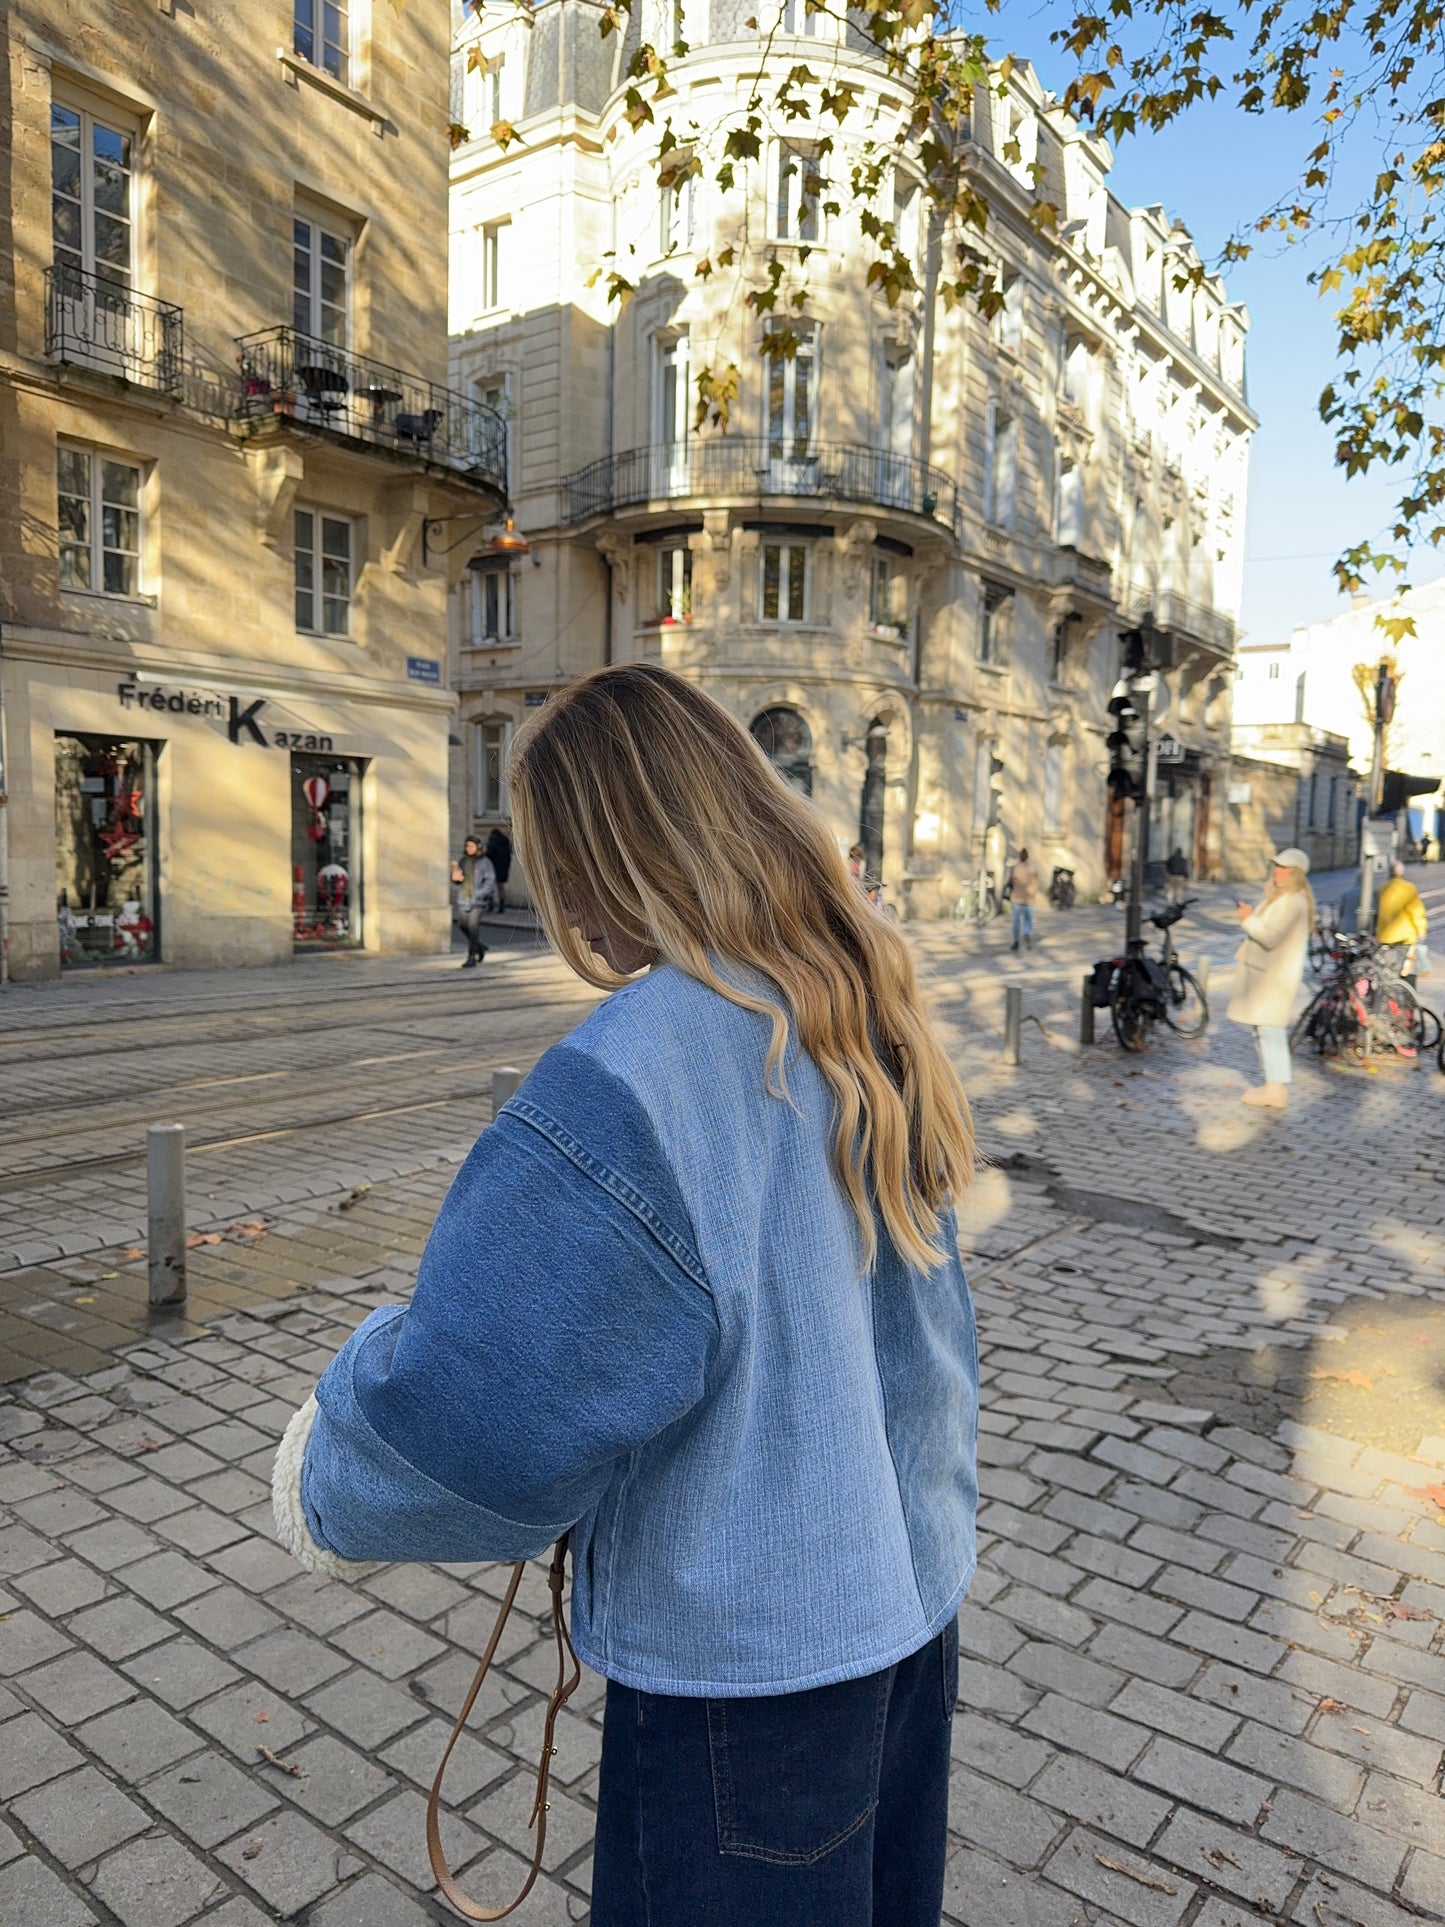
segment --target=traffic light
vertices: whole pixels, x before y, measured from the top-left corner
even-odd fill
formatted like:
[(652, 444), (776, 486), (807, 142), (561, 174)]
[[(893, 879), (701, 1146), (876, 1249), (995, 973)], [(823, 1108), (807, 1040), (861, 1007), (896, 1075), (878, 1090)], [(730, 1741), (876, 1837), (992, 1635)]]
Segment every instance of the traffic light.
[(1140, 744), (1129, 732), (1142, 721), (1126, 674), (1116, 685), (1108, 706), (1114, 725), (1105, 742), (1111, 761), (1106, 784), (1110, 795), (1125, 800), (1137, 799), (1142, 791), (1136, 764)]
[(988, 825), (993, 826), (1001, 821), (1002, 797), (1004, 785), (1004, 765), (995, 748), (991, 746), (990, 753), (988, 782), (989, 792)]
[(1125, 675), (1131, 677), (1143, 674), (1148, 666), (1147, 655), (1148, 638), (1145, 629), (1141, 627), (1121, 633), (1120, 638), (1123, 651), (1123, 670)]

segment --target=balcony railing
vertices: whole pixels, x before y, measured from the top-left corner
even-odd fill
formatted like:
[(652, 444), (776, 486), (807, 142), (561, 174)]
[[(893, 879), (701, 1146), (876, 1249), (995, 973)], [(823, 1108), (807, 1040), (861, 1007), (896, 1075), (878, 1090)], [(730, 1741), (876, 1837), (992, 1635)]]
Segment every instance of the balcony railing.
[(1157, 630), (1200, 644), (1221, 656), (1233, 656), (1237, 634), (1235, 621), (1222, 611), (1196, 603), (1171, 589), (1155, 590), (1137, 583), (1129, 585), (1121, 599), (1121, 613), (1132, 622), (1137, 621), (1147, 612), (1151, 613)]
[(801, 452), (785, 440), (721, 436), (693, 442), (637, 448), (593, 463), (564, 481), (564, 520), (571, 525), (601, 514), (663, 501), (779, 497), (852, 502), (889, 508), (931, 519), (952, 530), (956, 511), (956, 483), (941, 470), (907, 457), (864, 446), (822, 444)]
[(171, 396), (180, 392), (183, 374), (184, 329), (182, 308), (136, 292), (120, 282), (65, 264), (55, 264), (45, 270), (46, 323), (45, 350), (48, 360), (114, 376), (133, 385)]
[(273, 416), (344, 438), (437, 463), (505, 499), (507, 491), (506, 422), (496, 410), (414, 375), (284, 326), (237, 338), (239, 367), (236, 418), (253, 423)]

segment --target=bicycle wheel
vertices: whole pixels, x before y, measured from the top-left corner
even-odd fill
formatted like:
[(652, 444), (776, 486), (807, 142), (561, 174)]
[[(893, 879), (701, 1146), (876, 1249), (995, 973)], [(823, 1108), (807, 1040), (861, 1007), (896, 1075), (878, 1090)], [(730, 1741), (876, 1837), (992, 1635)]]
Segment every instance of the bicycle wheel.
[(1301, 1052), (1306, 1044), (1312, 1044), (1321, 1055), (1326, 1054), (1326, 1041), (1332, 1030), (1330, 1019), (1336, 998), (1336, 986), (1327, 983), (1313, 997), (1291, 1029), (1289, 1041), (1292, 1052)]
[(1425, 1053), (1437, 1050), (1445, 1039), (1445, 1031), (1442, 1027), (1441, 1019), (1433, 1010), (1422, 1004), (1420, 1008), (1423, 1030), (1420, 1048)]
[(1126, 965), (1118, 974), (1111, 999), (1111, 1012), (1113, 1027), (1120, 1046), (1128, 1052), (1141, 1052), (1147, 1047), (1149, 1017), (1135, 988), (1133, 973)]
[(1165, 1022), (1178, 1034), (1187, 1038), (1196, 1038), (1202, 1034), (1209, 1022), (1209, 1010), (1205, 993), (1195, 977), (1182, 965), (1172, 962), (1167, 969), (1168, 996), (1164, 1009)]

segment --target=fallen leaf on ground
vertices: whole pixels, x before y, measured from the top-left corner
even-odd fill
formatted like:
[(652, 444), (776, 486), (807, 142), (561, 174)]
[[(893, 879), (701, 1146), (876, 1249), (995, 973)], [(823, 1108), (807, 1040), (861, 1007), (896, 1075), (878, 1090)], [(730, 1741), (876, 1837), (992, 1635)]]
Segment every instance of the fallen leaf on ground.
[(268, 1722), (271, 1716), (268, 1709), (263, 1708), (256, 1713), (253, 1717), (255, 1723), (264, 1723)]
[(267, 1746), (259, 1744), (257, 1750), (267, 1763), (277, 1768), (292, 1777), (302, 1778), (302, 1769), (295, 1762), (283, 1760)]
[(1094, 1858), (1098, 1864), (1127, 1876), (1139, 1884), (1169, 1895), (1177, 1895), (1178, 1889), (1158, 1875), (1132, 1867), (1108, 1855), (1095, 1851)]
[(258, 1838), (252, 1838), (242, 1850), (241, 1856), (243, 1860), (250, 1861), (258, 1857), (263, 1850), (263, 1842)]
[(1445, 1483), (1433, 1483), (1423, 1488), (1406, 1488), (1407, 1495), (1423, 1500), (1445, 1511)]
[(73, 1303), (79, 1305), (86, 1305), (94, 1303), (94, 1299), (93, 1295), (81, 1295), (72, 1300)]
[(372, 1188), (370, 1184), (365, 1182), (352, 1189), (350, 1193), (338, 1203), (336, 1208), (344, 1213), (354, 1207)]
[(1342, 1713), (1347, 1709), (1343, 1703), (1332, 1697), (1326, 1696), (1319, 1701), (1317, 1710), (1321, 1713), (1333, 1715)]
[(231, 1225), (227, 1231), (227, 1236), (240, 1240), (255, 1239), (266, 1235), (270, 1227), (266, 1220), (254, 1219)]
[(220, 1233), (191, 1233), (186, 1240), (186, 1249), (193, 1249), (203, 1246), (218, 1245), (221, 1241)]
[(1233, 1854), (1220, 1846), (1206, 1852), (1205, 1857), (1217, 1867), (1227, 1862), (1237, 1868), (1241, 1868), (1241, 1864)]
[(1373, 1379), (1357, 1369), (1338, 1370), (1316, 1369), (1309, 1375), (1315, 1380), (1335, 1380), (1360, 1389), (1373, 1389)]
[(1401, 1601), (1389, 1600), (1384, 1603), (1384, 1614), (1388, 1619), (1415, 1621), (1433, 1621), (1435, 1615), (1429, 1610)]
[(146, 1257), (145, 1247), (132, 1247), (126, 1249), (123, 1254), (123, 1258), (127, 1261), (133, 1261)]

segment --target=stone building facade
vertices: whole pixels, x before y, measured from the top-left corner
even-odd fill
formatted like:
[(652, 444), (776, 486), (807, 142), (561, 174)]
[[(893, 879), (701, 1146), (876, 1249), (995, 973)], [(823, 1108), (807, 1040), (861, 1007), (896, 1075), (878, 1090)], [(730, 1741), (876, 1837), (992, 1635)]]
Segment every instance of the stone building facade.
[(23, 0), (3, 16), (0, 256), (15, 299), (0, 303), (0, 731), (8, 805), (0, 810), (0, 885), (8, 885), (8, 966), (18, 979), (90, 963), (258, 964), (321, 948), (432, 951), (447, 945), (447, 575), (428, 545), (461, 512), (498, 521), (505, 506), (501, 418), (448, 388), (445, 316), (449, 19), (445, 0), (340, 8), (280, 4), (77, 9), (53, 0)]
[(1225, 875), (1231, 880), (1258, 881), (1267, 875), (1274, 852), (1289, 845), (1308, 853), (1313, 871), (1322, 872), (1356, 865), (1360, 854), (1359, 818), (1363, 781), (1351, 767), (1347, 737), (1299, 721), (1235, 725), (1226, 800)]
[[(870, 252), (844, 181), (867, 140), (887, 145), (907, 111), (896, 82), (828, 16), (775, 0), (756, 10), (725, 0), (638, 6), (626, 41), (601, 36), (593, 0), (542, 0), (533, 8), (460, 19), (453, 65), (452, 280), (453, 384), (508, 415), (511, 497), (531, 554), (505, 563), (480, 542), (452, 600), (453, 671), (463, 710), (452, 788), (457, 832), (506, 815), (502, 765), (510, 730), (560, 680), (605, 660), (656, 659), (699, 679), (753, 730), (775, 761), (821, 805), (845, 847), (860, 839), (904, 915), (945, 915), (1006, 845), (1073, 867), (1091, 892), (1123, 863), (1126, 824), (1106, 807), (1108, 700), (1118, 663), (1117, 632), (1148, 609), (1174, 647), (1157, 723), (1176, 740), (1156, 811), (1154, 844), (1186, 843), (1200, 872), (1218, 873), (1250, 432), (1243, 371), (1247, 318), (1214, 277), (1179, 287), (1199, 262), (1187, 232), (1156, 207), (1127, 209), (1108, 190), (1109, 149), (1066, 117), (1025, 67), (976, 97), (966, 160), (992, 211), (985, 231), (933, 233), (909, 149), (884, 177), (875, 206), (892, 221), (919, 285), (894, 306), (865, 283)], [(771, 35), (770, 72), (800, 65), (860, 96), (824, 162), (814, 121), (767, 125), (758, 154), (718, 185), (721, 137)], [(685, 43), (652, 126), (628, 121), (625, 71), (640, 40)], [(1000, 274), (1006, 303), (994, 320), (938, 295), (940, 264), (962, 265), (967, 248)], [(737, 371), (726, 426), (694, 424), (700, 377), (726, 382)], [(760, 353), (804, 281), (810, 299), (794, 354)], [(663, 117), (701, 172), (685, 182), (658, 178)], [(764, 315), (748, 302), (780, 266), (779, 308)], [(1040, 197), (1061, 209), (1057, 234), (1030, 220)], [(612, 274), (629, 284), (622, 304), (607, 298)]]

